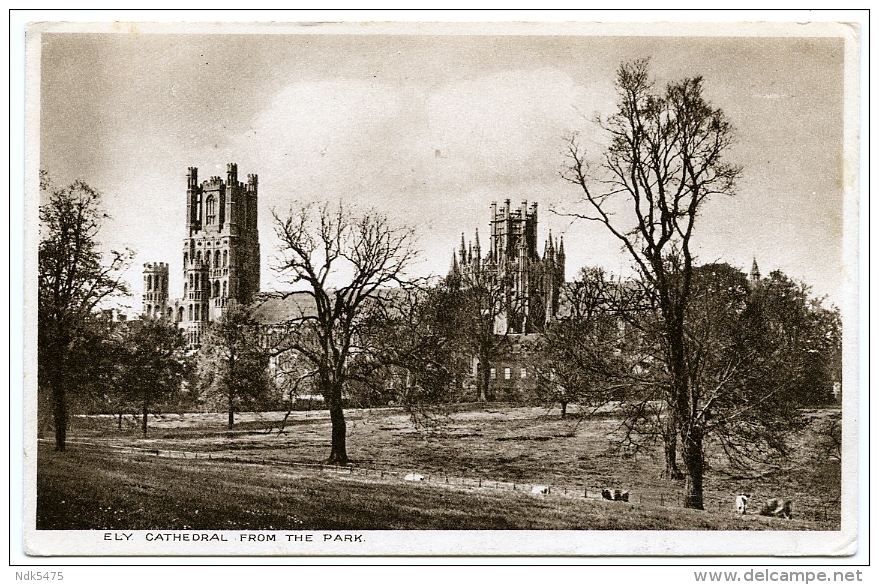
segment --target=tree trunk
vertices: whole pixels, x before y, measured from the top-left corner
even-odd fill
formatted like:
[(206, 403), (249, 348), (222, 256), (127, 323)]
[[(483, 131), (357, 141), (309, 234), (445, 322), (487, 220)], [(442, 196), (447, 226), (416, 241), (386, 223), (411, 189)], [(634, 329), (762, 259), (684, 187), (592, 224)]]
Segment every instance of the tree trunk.
[(477, 382), (478, 390), (478, 400), (485, 403), (488, 399), (488, 389), (490, 382), (490, 363), (486, 360), (480, 358), (478, 372), (478, 378)]
[(671, 407), (664, 423), (663, 436), (665, 460), (665, 468), (664, 477), (674, 480), (678, 480), (683, 479), (684, 475), (679, 469), (677, 465), (677, 441), (678, 431), (676, 422), (677, 418), (674, 413), (674, 409)]
[(121, 410), (118, 415), (118, 430), (122, 431), (123, 415), (122, 411)]
[(232, 429), (234, 425), (234, 403), (235, 393), (233, 384), (236, 384), (235, 373), (236, 358), (234, 352), (229, 358), (229, 370), (227, 382), (228, 412), (228, 428)]
[(666, 399), (668, 410), (664, 430), (665, 453), (667, 472), (668, 476), (673, 479), (681, 479), (682, 475), (676, 463), (677, 437), (679, 431), (683, 440), (686, 431), (691, 429), (690, 407), (683, 325), (682, 318), (677, 318), (678, 312), (670, 310), (664, 312), (668, 330), (668, 353), (669, 361), (668, 365), (671, 378)]
[(148, 413), (148, 406), (146, 402), (143, 404), (142, 417), (142, 432), (145, 437), (147, 435)]
[(333, 465), (347, 465), (349, 461), (346, 450), (346, 424), (339, 391), (337, 395), (330, 400), (329, 408), (332, 427), (331, 436), (331, 452), (327, 463)]
[(564, 419), (566, 418), (566, 413), (567, 401), (562, 401), (561, 404), (561, 418)]
[(65, 451), (66, 445), (67, 423), (67, 415), (66, 390), (62, 382), (57, 382), (52, 384), (53, 399), (53, 414), (55, 430), (55, 447), (57, 451)]
[(703, 455), (702, 430), (696, 426), (682, 431), (681, 441), (682, 445), (682, 455), (686, 467), (685, 508), (704, 510), (703, 503)]

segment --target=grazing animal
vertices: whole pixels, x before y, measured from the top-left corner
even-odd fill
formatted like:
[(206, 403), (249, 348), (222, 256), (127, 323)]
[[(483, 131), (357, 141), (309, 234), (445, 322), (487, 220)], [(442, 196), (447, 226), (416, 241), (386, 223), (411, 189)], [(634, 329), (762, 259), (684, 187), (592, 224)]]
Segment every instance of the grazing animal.
[(736, 498), (735, 502), (736, 508), (739, 514), (743, 515), (747, 513), (748, 502), (750, 498), (750, 494), (739, 494)]
[(792, 519), (792, 501), (788, 500), (782, 500), (775, 498), (770, 498), (766, 503), (761, 510), (760, 514), (765, 516), (782, 517), (788, 519)]
[(549, 487), (540, 485), (536, 485), (532, 487), (531, 492), (533, 494), (545, 494), (549, 493)]
[(629, 502), (629, 492), (625, 490), (606, 488), (604, 488), (601, 493), (603, 499), (611, 501), (622, 501)]
[(409, 473), (411, 474), (407, 474), (404, 478), (405, 481), (413, 481), (418, 482), (423, 481), (424, 478), (423, 475), (418, 474), (414, 473)]

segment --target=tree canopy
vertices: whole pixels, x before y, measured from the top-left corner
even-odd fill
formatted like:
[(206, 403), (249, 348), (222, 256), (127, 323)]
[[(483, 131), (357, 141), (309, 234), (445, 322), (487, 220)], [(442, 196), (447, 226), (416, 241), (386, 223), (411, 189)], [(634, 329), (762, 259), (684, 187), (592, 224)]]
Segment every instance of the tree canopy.
[(619, 240), (639, 274), (661, 320), (663, 360), (668, 378), (664, 400), (667, 406), (666, 455), (670, 474), (677, 473), (675, 439), (679, 435), (687, 474), (687, 506), (702, 509), (703, 429), (690, 390), (692, 361), (686, 341), (685, 322), (691, 295), (694, 261), (691, 244), (700, 210), (710, 196), (733, 195), (740, 168), (724, 161), (733, 139), (733, 128), (723, 111), (705, 100), (701, 76), (668, 83), (662, 92), (656, 90), (646, 59), (620, 65), (615, 83), (618, 97), (616, 113), (599, 122), (611, 141), (594, 169), (575, 136), (571, 140), (565, 177), (580, 189), (583, 211), (571, 212), (573, 216), (602, 225)]
[(228, 427), (233, 428), (235, 411), (260, 408), (268, 399), (273, 386), (269, 373), (269, 353), (263, 343), (264, 336), (258, 323), (254, 320), (248, 307), (231, 301), (219, 319), (210, 324), (203, 337), (198, 357), (198, 369), (201, 388), (200, 392), (215, 403), (222, 404), (228, 414)]
[(148, 415), (155, 405), (175, 396), (180, 391), (187, 372), (186, 341), (181, 331), (175, 323), (162, 319), (146, 319), (129, 323), (118, 341), (119, 349), (115, 355), (119, 374), (115, 380), (117, 391), (127, 403), (136, 406), (142, 414), (142, 432), (146, 436)]
[(132, 250), (102, 252), (98, 238), (102, 223), (107, 217), (102, 208), (100, 194), (83, 182), (77, 181), (65, 188), (54, 188), (45, 173), (41, 173), (40, 240), (38, 255), (38, 372), (40, 389), (50, 394), (54, 421), (56, 450), (65, 450), (69, 407), (72, 397), (84, 392), (95, 380), (91, 366), (96, 344), (100, 344), (101, 330), (96, 313), (103, 302), (114, 295), (129, 293), (128, 285), (120, 278), (133, 256)]

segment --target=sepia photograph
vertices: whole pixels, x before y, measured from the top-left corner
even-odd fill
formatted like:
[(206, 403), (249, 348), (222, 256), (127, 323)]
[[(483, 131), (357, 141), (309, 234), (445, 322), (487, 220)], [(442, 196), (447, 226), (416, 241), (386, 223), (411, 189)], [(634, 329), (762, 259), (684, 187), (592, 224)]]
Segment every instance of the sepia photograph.
[(621, 24), (557, 23), (42, 23), (28, 24), (26, 40), (24, 547), (28, 555), (852, 555), (857, 548), (859, 26), (845, 23)]

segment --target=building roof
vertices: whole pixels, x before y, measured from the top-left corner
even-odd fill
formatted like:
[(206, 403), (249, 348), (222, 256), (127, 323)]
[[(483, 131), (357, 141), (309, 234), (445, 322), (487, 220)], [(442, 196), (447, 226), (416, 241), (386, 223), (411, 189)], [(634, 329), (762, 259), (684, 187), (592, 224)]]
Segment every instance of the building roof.
[(252, 316), (259, 323), (263, 325), (273, 325), (308, 316), (314, 316), (317, 312), (315, 301), (309, 293), (302, 291), (282, 293), (263, 293), (254, 300)]

